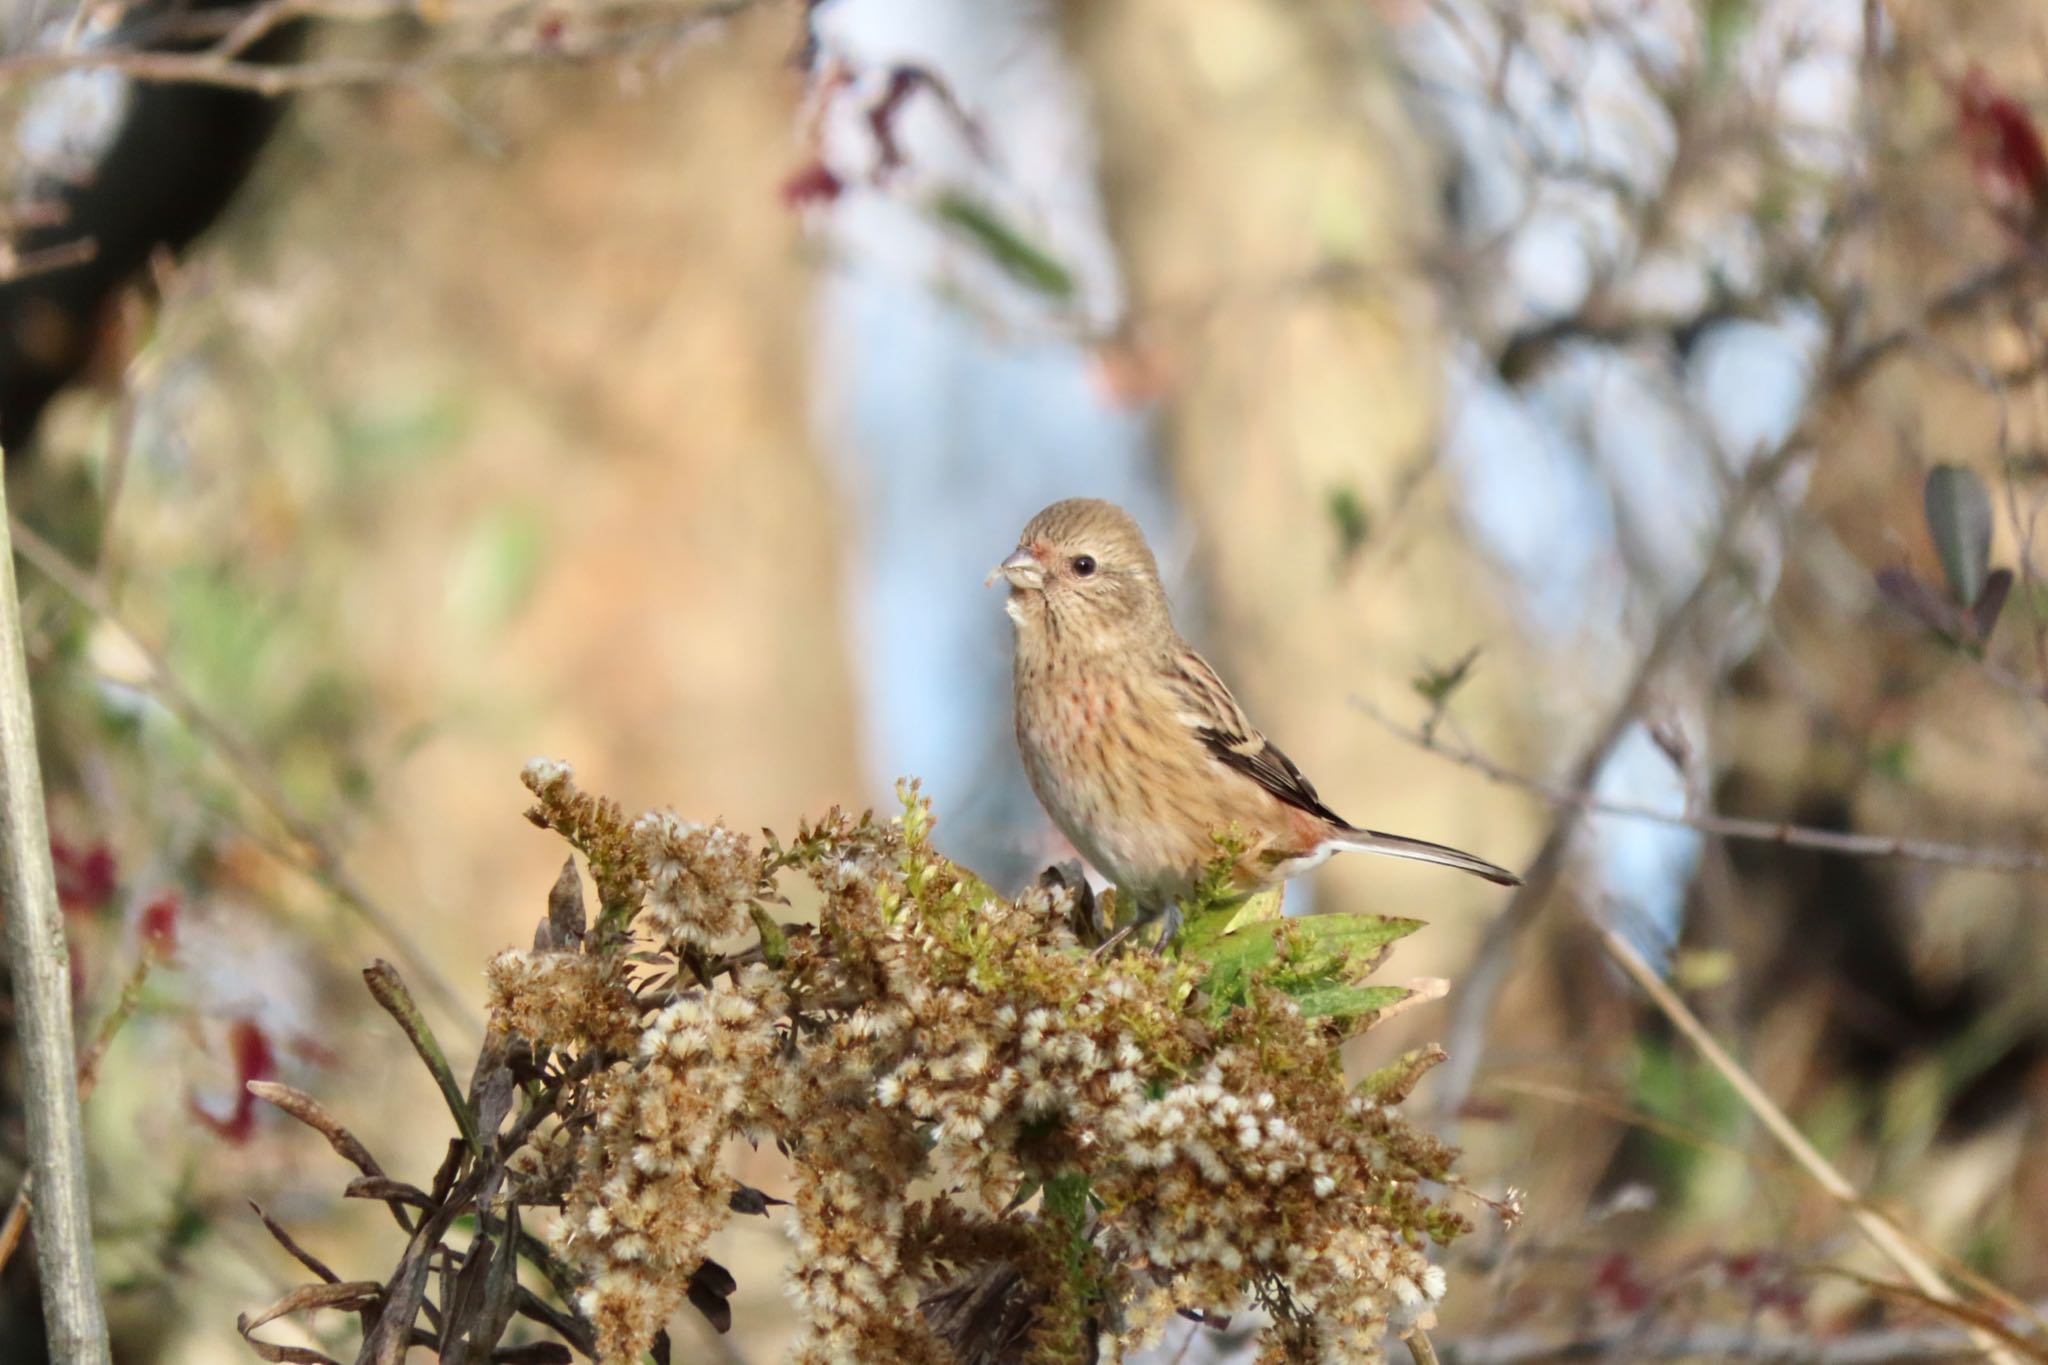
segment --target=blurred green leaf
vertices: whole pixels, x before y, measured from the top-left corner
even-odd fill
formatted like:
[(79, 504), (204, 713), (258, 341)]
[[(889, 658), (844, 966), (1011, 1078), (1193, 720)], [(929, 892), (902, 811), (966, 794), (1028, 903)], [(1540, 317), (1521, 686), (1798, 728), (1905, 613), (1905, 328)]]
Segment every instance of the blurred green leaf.
[(1452, 696), (1469, 680), (1481, 648), (1476, 645), (1446, 669), (1425, 666), (1424, 671), (1411, 679), (1411, 688), (1430, 705), (1431, 710), (1422, 727), (1424, 736), (1432, 736)]
[(182, 1191), (178, 1191), (171, 1217), (165, 1232), (165, 1242), (172, 1250), (185, 1250), (194, 1247), (209, 1235), (213, 1226), (212, 1220), (206, 1210), (184, 1198)]
[(1705, 69), (1710, 81), (1724, 76), (1730, 69), (1740, 41), (1751, 25), (1754, 7), (1751, 0), (1705, 0), (1702, 27)]
[[(1630, 1099), (1643, 1111), (1711, 1142), (1737, 1143), (1749, 1120), (1748, 1112), (1735, 1091), (1686, 1045), (1667, 1038), (1645, 1038), (1638, 1041)], [(1695, 1205), (1715, 1184), (1725, 1153), (1670, 1135), (1640, 1129), (1630, 1140), (1640, 1145), (1658, 1187), (1679, 1202)]]
[(1671, 976), (1672, 984), (1683, 991), (1696, 991), (1722, 987), (1735, 979), (1740, 964), (1733, 953), (1725, 949), (1690, 948), (1681, 950), (1672, 961)]
[(450, 574), (448, 597), (451, 613), (466, 627), (485, 632), (500, 629), (528, 603), (543, 571), (547, 548), (544, 529), (537, 515), (525, 508), (496, 508), (483, 515), (472, 528), (458, 552)]
[(1981, 479), (1971, 469), (1943, 464), (1931, 470), (1924, 485), (1925, 518), (1954, 601), (1966, 609), (1975, 605), (1983, 594), (1987, 577), (1993, 521), (1989, 496)]
[(1912, 780), (1913, 750), (1910, 741), (1900, 738), (1883, 743), (1872, 750), (1868, 760), (1873, 770), (1893, 781), (1903, 783)]
[(468, 427), (467, 415), (454, 395), (438, 391), (388, 391), (374, 395), (349, 410), (338, 412), (331, 417), (336, 463), (348, 471), (373, 474), (402, 471), (424, 459), (451, 451)]
[(1355, 488), (1346, 485), (1330, 488), (1326, 498), (1326, 509), (1336, 527), (1339, 540), (1340, 561), (1348, 564), (1365, 545), (1371, 534), (1371, 515), (1362, 498)]
[(997, 266), (1026, 286), (1057, 299), (1070, 298), (1076, 288), (1071, 273), (1058, 260), (994, 215), (987, 207), (963, 195), (951, 191), (937, 196), (932, 210), (941, 221), (957, 229), (984, 251)]

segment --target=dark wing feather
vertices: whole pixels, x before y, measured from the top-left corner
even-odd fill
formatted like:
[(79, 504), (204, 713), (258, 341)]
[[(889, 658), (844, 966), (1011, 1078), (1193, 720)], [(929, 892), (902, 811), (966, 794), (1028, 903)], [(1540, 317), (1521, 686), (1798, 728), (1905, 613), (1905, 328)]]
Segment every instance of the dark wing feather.
[(1349, 824), (1327, 806), (1298, 767), (1252, 725), (1239, 704), (1207, 663), (1189, 649), (1177, 658), (1173, 681), (1186, 707), (1183, 715), (1206, 748), (1227, 766), (1248, 777), (1282, 801), (1345, 829)]
[(1206, 726), (1198, 732), (1204, 744), (1227, 765), (1249, 777), (1281, 800), (1330, 822), (1340, 828), (1348, 828), (1348, 823), (1327, 806), (1295, 764), (1280, 750), (1260, 735), (1234, 736)]

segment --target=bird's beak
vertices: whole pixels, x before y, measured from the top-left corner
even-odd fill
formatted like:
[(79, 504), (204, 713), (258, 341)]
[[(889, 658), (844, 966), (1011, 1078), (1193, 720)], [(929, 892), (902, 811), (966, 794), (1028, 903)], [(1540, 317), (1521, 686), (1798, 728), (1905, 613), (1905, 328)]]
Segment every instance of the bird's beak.
[(1013, 589), (1034, 590), (1042, 588), (1045, 581), (1044, 563), (1030, 550), (1021, 548), (990, 572), (984, 586), (992, 585), (998, 577), (1006, 579)]

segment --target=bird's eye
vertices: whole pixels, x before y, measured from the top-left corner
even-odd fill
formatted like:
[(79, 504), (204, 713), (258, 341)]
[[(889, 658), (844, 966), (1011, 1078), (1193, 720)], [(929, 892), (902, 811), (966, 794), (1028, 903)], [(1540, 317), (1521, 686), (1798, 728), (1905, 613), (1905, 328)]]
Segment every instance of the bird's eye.
[(1070, 566), (1075, 575), (1079, 577), (1087, 577), (1092, 575), (1096, 572), (1097, 566), (1095, 559), (1087, 555), (1082, 555), (1072, 558)]

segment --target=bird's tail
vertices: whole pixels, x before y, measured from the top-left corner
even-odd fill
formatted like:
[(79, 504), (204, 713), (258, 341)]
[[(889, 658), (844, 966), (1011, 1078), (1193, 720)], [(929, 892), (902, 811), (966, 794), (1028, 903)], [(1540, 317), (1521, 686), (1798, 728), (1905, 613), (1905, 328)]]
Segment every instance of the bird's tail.
[(1343, 828), (1331, 842), (1335, 848), (1425, 862), (1459, 869), (1503, 886), (1519, 886), (1522, 880), (1515, 874), (1476, 856), (1447, 846), (1413, 838), (1354, 828)]

